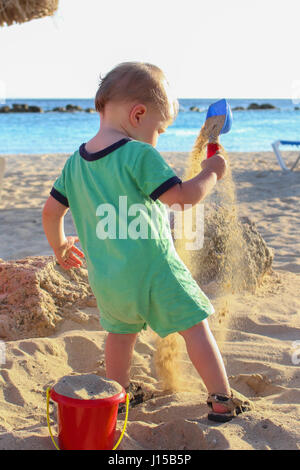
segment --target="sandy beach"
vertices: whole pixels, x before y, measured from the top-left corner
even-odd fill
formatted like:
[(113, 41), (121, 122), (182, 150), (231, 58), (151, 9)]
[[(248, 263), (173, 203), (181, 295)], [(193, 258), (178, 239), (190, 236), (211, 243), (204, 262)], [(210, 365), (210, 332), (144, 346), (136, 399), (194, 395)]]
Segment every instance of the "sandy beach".
[[(216, 293), (211, 299), (217, 312), (209, 320), (223, 355), (232, 387), (244, 394), (254, 402), (255, 410), (224, 424), (211, 423), (207, 419), (206, 391), (189, 361), (182, 344), (180, 367), (185, 370), (181, 389), (173, 393), (163, 393), (156, 372), (154, 362), (156, 336), (150, 329), (140, 334), (135, 350), (132, 371), (132, 379), (143, 382), (155, 397), (130, 410), (126, 433), (120, 446), (120, 450), (167, 449), (191, 450), (196, 449), (259, 449), (300, 449), (300, 239), (299, 235), (300, 169), (287, 173), (282, 172), (272, 152), (229, 153), (233, 177), (236, 187), (239, 214), (253, 221), (267, 244), (274, 252), (273, 270), (264, 280), (255, 294), (249, 292), (228, 296), (226, 313), (217, 310), (221, 300)], [(87, 293), (86, 300), (61, 308), (59, 321), (53, 323), (51, 334), (41, 335), (33, 329), (9, 340), (5, 329), (0, 330), (0, 339), (5, 341), (5, 361), (0, 367), (0, 449), (54, 449), (48, 432), (46, 420), (46, 389), (63, 376), (72, 372), (105, 374), (104, 361), (104, 344), (106, 335), (98, 321), (98, 311)], [(0, 205), (0, 258), (5, 261), (16, 260), (34, 256), (52, 256), (41, 224), (41, 210), (68, 155), (7, 155)], [(162, 153), (179, 176), (183, 176), (188, 153), (168, 153)], [(76, 234), (70, 211), (65, 219), (65, 235)], [(288, 151), (284, 157), (293, 160), (297, 154)], [(55, 411), (52, 411), (53, 431), (56, 437)], [(118, 429), (122, 428), (124, 417), (123, 413), (118, 420)], [(68, 274), (67, 281), (72, 286), (72, 278)], [(55, 265), (54, 272), (62, 272)], [(1, 300), (0, 296), (0, 324), (1, 320)]]

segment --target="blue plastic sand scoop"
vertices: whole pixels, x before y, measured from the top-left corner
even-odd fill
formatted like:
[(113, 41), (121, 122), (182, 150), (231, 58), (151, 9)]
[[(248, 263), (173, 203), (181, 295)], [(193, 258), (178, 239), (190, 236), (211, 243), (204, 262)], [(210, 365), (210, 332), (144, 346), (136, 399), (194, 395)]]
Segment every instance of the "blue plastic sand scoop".
[(220, 116), (224, 115), (224, 123), (219, 133), (220, 134), (224, 134), (229, 132), (232, 126), (232, 119), (233, 121), (231, 109), (226, 99), (222, 99), (210, 105), (207, 112), (206, 119), (210, 118), (214, 116)]

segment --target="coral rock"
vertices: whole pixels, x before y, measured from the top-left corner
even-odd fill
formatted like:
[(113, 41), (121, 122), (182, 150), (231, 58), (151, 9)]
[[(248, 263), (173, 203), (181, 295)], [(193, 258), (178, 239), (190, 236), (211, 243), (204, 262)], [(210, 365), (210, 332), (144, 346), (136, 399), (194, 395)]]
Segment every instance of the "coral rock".
[(7, 340), (11, 340), (29, 337), (45, 336), (54, 332), (58, 324), (66, 317), (71, 309), (89, 306), (96, 306), (96, 301), (88, 282), (88, 276), (86, 267), (74, 268), (64, 271), (53, 256), (36, 256), (14, 261), (6, 261), (0, 260), (0, 337)]

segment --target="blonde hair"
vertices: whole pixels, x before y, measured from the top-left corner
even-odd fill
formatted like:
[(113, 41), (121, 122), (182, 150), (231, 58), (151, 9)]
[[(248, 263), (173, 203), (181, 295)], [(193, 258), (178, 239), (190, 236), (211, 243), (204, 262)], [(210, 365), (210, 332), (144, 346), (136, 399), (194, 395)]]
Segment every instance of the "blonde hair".
[[(108, 72), (104, 78), (100, 78), (100, 84), (95, 99), (95, 107), (98, 112), (103, 112), (106, 104), (110, 101), (129, 101), (137, 100), (144, 104), (152, 104), (161, 114), (163, 119), (167, 121), (174, 119), (178, 112), (179, 107), (177, 99), (171, 99), (164, 85), (164, 82), (169, 85), (163, 72), (160, 68), (150, 63), (136, 62), (125, 62), (118, 65)], [(170, 109), (170, 104), (173, 109)]]

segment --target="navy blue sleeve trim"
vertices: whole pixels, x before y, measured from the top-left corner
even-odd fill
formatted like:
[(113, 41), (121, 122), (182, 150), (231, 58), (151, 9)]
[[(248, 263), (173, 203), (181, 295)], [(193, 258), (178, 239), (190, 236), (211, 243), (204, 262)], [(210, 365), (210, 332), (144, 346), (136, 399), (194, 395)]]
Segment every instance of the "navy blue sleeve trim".
[(170, 178), (163, 183), (150, 194), (150, 196), (154, 201), (165, 192), (169, 189), (176, 184), (181, 183), (182, 183), (182, 181), (179, 177), (175, 176), (174, 176)]
[(58, 191), (53, 187), (52, 188), (50, 192), (51, 197), (52, 196), (58, 201), (67, 207), (69, 207), (68, 199), (64, 196)]

